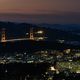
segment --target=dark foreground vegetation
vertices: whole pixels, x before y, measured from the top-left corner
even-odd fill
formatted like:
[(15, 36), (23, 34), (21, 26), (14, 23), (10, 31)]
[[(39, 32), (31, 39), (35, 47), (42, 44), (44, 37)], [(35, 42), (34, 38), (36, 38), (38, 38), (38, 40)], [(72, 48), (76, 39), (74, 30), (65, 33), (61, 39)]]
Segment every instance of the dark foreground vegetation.
[(29, 64), (16, 63), (13, 63), (9, 64), (0, 64), (0, 80), (48, 80), (49, 77), (53, 76), (53, 79), (50, 80), (64, 80), (62, 79), (67, 80), (79, 80), (80, 78), (80, 74), (72, 73), (67, 72), (70, 74), (63, 73), (65, 72), (61, 72), (58, 74), (54, 74), (56, 73), (52, 74), (50, 73), (46, 75), (45, 72), (48, 71), (48, 70), (50, 66), (50, 64), (48, 63), (41, 63), (33, 64), (35, 63)]

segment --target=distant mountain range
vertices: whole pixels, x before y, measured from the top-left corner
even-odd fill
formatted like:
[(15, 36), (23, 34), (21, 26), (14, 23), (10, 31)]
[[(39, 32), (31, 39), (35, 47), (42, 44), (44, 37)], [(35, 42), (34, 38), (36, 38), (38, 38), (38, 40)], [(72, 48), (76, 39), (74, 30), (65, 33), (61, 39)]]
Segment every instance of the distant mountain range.
[(44, 24), (39, 24), (37, 25), (44, 27), (42, 26), (47, 27), (54, 29), (56, 29), (68, 31), (80, 31), (80, 24), (46, 24), (42, 23)]
[(78, 24), (35, 24), (21, 23), (6, 22), (0, 22), (0, 35), (1, 33), (2, 28), (6, 28), (6, 38), (10, 39), (11, 38), (21, 38), (26, 37), (26, 33), (28, 32), (29, 34), (30, 28), (31, 27), (35, 28), (34, 29), (34, 31), (41, 30), (43, 30), (45, 32), (45, 36), (48, 37), (46, 40), (54, 41), (55, 40), (60, 40), (58, 39), (63, 40), (68, 40), (72, 41), (70, 40), (75, 41), (80, 41), (80, 35), (77, 34), (80, 32), (80, 25)]

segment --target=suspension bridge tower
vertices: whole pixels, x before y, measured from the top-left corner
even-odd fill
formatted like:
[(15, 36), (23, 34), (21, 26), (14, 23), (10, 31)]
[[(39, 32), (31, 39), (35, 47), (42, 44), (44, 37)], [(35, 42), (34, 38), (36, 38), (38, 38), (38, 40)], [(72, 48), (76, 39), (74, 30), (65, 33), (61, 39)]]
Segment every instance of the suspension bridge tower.
[(30, 40), (34, 40), (33, 28), (30, 28)]
[(1, 38), (1, 42), (6, 42), (6, 37), (5, 28), (2, 28)]

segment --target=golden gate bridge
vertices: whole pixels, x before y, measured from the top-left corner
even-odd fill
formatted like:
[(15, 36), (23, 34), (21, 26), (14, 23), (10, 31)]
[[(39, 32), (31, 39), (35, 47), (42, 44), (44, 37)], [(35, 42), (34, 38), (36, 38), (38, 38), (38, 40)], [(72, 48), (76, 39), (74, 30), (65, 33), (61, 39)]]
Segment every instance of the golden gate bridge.
[[(1, 41), (0, 42), (12, 42), (16, 41), (29, 40), (34, 40), (38, 41), (43, 40), (46, 38), (48, 38), (43, 36), (39, 37), (34, 37), (33, 28), (30, 28), (29, 38), (24, 38), (12, 39), (6, 39), (6, 35), (5, 28), (2, 29), (1, 37)], [(36, 32), (39, 34), (43, 34), (44, 31), (40, 30)]]

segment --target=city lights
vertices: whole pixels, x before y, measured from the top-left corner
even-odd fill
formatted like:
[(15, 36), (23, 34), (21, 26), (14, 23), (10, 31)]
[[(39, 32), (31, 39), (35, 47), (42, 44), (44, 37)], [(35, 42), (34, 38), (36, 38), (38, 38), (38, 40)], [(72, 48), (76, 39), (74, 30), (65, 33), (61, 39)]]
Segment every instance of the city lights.
[(43, 40), (44, 38), (43, 37), (39, 37), (38, 40)]
[(53, 65), (52, 67), (51, 65), (50, 69), (51, 71), (55, 71), (56, 70)]
[(44, 32), (41, 30), (36, 32), (39, 34), (42, 34)]

